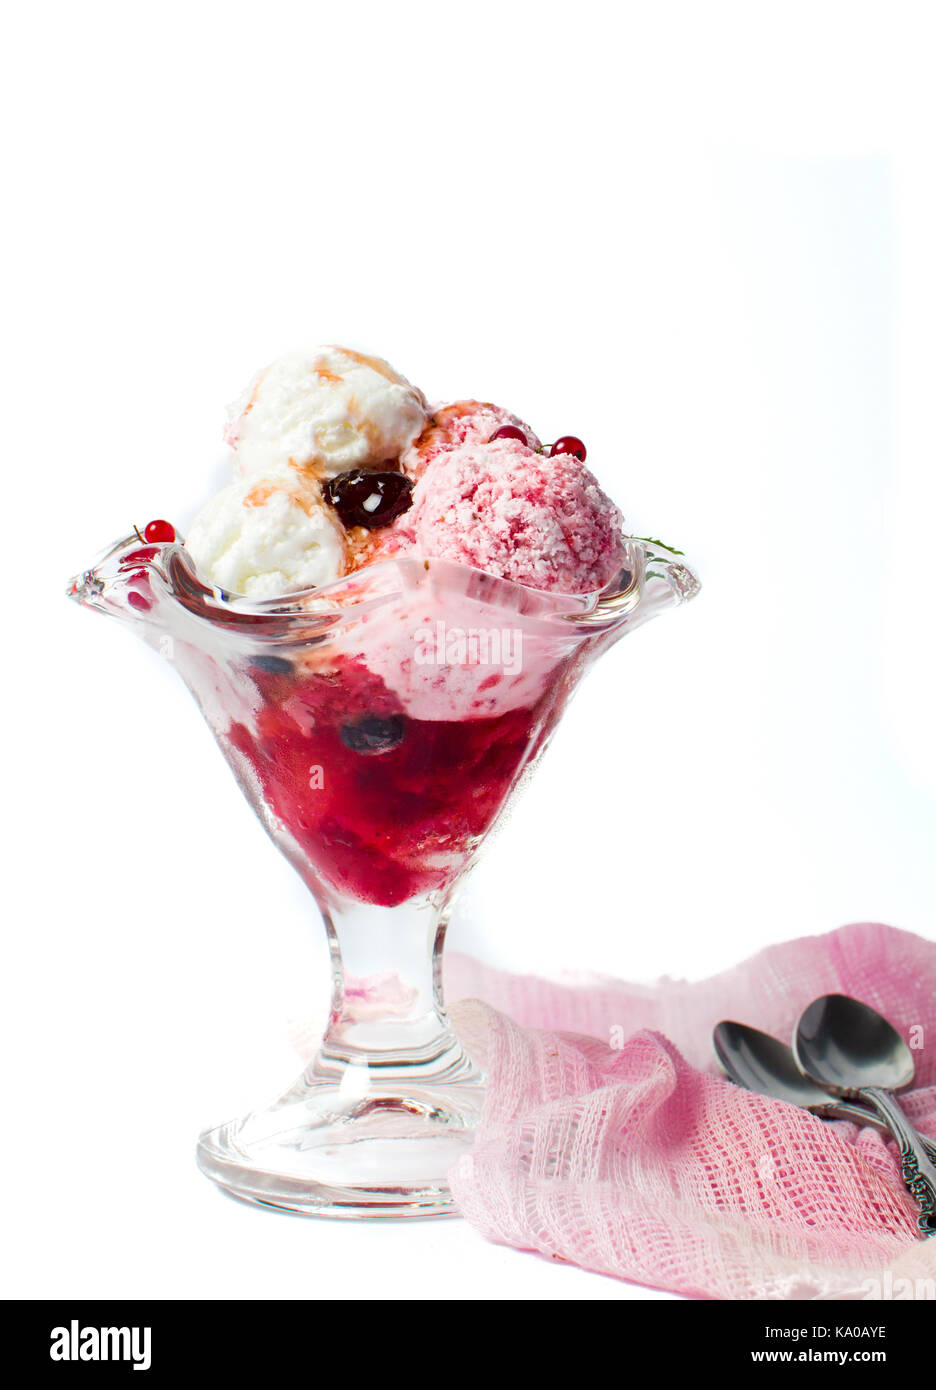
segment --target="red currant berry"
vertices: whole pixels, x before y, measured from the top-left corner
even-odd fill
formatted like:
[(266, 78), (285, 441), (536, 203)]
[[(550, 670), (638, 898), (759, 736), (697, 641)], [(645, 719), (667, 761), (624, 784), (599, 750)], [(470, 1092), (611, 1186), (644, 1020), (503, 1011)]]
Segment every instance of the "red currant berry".
[(516, 440), (528, 446), (528, 440), (526, 435), (520, 428), (510, 425), (506, 425), (499, 428), (493, 433), (488, 442), (493, 442), (499, 439), (511, 439)]
[(148, 523), (144, 530), (144, 539), (153, 544), (172, 543), (176, 538), (176, 533), (173, 525), (164, 520), (155, 520)]
[(573, 455), (578, 461), (584, 463), (586, 456), (586, 449), (584, 443), (578, 438), (574, 436), (562, 436), (549, 447), (549, 457), (564, 453)]

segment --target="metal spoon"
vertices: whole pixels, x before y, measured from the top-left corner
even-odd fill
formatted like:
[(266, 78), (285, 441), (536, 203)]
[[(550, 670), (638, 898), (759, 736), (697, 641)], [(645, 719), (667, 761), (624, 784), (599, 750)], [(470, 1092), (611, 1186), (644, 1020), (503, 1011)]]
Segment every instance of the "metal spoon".
[(796, 1063), (806, 1076), (833, 1094), (866, 1103), (877, 1113), (899, 1145), (903, 1181), (919, 1205), (918, 1226), (922, 1236), (936, 1236), (936, 1168), (927, 1153), (920, 1138), (891, 1094), (912, 1084), (915, 1067), (910, 1049), (895, 1028), (870, 1006), (844, 995), (828, 994), (814, 1001), (802, 1014), (794, 1032), (793, 1047)]
[(778, 1039), (754, 1027), (731, 1020), (722, 1020), (713, 1030), (713, 1046), (720, 1065), (730, 1079), (748, 1090), (804, 1108), (823, 1118), (846, 1118), (888, 1133), (885, 1125), (873, 1112), (857, 1104), (835, 1098), (812, 1082), (799, 1071), (791, 1048)]
[[(835, 1098), (812, 1082), (799, 1071), (791, 1048), (780, 1040), (751, 1026), (728, 1020), (718, 1023), (713, 1033), (714, 1048), (722, 1068), (731, 1080), (748, 1090), (804, 1108), (824, 1119), (846, 1119), (889, 1135), (889, 1130), (873, 1111), (859, 1104)], [(929, 1157), (936, 1165), (936, 1145), (922, 1139)]]

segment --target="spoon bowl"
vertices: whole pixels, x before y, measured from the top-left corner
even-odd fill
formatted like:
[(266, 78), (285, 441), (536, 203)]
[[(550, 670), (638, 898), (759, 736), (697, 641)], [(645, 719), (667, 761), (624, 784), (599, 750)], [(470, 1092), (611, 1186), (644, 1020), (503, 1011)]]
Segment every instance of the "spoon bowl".
[(910, 1085), (914, 1076), (914, 1062), (909, 1047), (891, 1023), (868, 1005), (844, 995), (830, 994), (815, 1000), (802, 1014), (795, 1032), (793, 1048), (796, 1063), (805, 1075), (835, 1095), (854, 1096), (861, 1088), (874, 1087), (889, 1091), (899, 1091)]
[[(837, 1098), (805, 1077), (797, 1067), (792, 1049), (780, 1040), (751, 1026), (724, 1019), (713, 1031), (713, 1043), (717, 1058), (729, 1079), (747, 1090), (803, 1108), (825, 1120), (839, 1119), (874, 1128), (883, 1133), (889, 1133), (888, 1127), (872, 1109), (862, 1103)], [(936, 1146), (924, 1139), (924, 1145), (931, 1161), (936, 1162)]]
[(791, 1049), (781, 1041), (753, 1027), (730, 1020), (722, 1020), (713, 1031), (714, 1048), (720, 1064), (731, 1079), (748, 1090), (804, 1108), (824, 1108), (834, 1104), (834, 1098), (802, 1074), (798, 1069)]

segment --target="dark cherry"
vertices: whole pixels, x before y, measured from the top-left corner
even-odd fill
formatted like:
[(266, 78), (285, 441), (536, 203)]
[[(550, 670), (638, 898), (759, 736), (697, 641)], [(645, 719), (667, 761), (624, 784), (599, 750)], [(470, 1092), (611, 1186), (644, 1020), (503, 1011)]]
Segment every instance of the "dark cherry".
[(282, 657), (262, 655), (252, 658), (252, 665), (268, 674), (290, 674), (293, 669), (292, 662)]
[(400, 472), (379, 472), (353, 468), (329, 481), (324, 490), (325, 498), (335, 509), (346, 527), (360, 526), (370, 529), (376, 529), (387, 525), (408, 509), (412, 503), (413, 482)]
[(552, 456), (565, 453), (573, 455), (580, 462), (584, 463), (586, 456), (586, 449), (584, 443), (578, 438), (574, 436), (562, 436), (549, 447), (549, 456)]
[(403, 742), (406, 734), (406, 721), (404, 716), (397, 715), (386, 718), (366, 717), (352, 724), (346, 724), (341, 727), (340, 734), (343, 743), (351, 750), (359, 754), (366, 755), (382, 754), (393, 750)]
[(520, 428), (510, 425), (506, 425), (499, 428), (493, 433), (488, 442), (493, 442), (499, 439), (512, 439), (517, 440), (528, 446), (528, 440), (526, 435)]
[(154, 544), (171, 543), (176, 539), (176, 533), (172, 524), (167, 521), (160, 519), (149, 522), (146, 526), (143, 534), (146, 541)]

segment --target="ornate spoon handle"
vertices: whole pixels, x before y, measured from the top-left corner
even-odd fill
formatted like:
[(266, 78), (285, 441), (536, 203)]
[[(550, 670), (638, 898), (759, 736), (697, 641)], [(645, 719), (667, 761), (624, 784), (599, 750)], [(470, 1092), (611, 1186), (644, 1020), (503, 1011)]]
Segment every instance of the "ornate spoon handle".
[(902, 1174), (905, 1185), (918, 1204), (918, 1228), (922, 1236), (926, 1238), (936, 1235), (936, 1169), (928, 1154), (923, 1142), (890, 1093), (876, 1087), (867, 1087), (858, 1092), (858, 1098), (872, 1107), (885, 1123), (899, 1146)]
[[(833, 1101), (828, 1106), (812, 1107), (813, 1113), (819, 1114), (823, 1118), (849, 1120), (860, 1125), (868, 1125), (885, 1134), (891, 1133), (888, 1126), (875, 1114), (865, 1106), (846, 1101)], [(936, 1144), (921, 1135), (919, 1139), (925, 1152), (931, 1163), (936, 1167)]]

